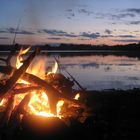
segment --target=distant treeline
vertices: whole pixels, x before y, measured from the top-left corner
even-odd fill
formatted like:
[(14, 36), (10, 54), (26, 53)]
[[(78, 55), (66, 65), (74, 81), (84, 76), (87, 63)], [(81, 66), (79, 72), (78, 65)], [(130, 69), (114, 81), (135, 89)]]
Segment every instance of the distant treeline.
[[(135, 42), (134, 44), (122, 45), (116, 45), (112, 46), (104, 45), (93, 45), (77, 44), (79, 45), (75, 44), (61, 44), (58, 46), (52, 46), (47, 44), (45, 45), (36, 45), (32, 46), (32, 49), (39, 48), (42, 50), (103, 50), (107, 51), (105, 50), (120, 51), (140, 51), (140, 43), (136, 44)], [(10, 45), (0, 45), (0, 51), (5, 51), (12, 50), (10, 49), (14, 46)], [(22, 47), (26, 47), (30, 45), (24, 45), (16, 44), (17, 51), (18, 50)]]

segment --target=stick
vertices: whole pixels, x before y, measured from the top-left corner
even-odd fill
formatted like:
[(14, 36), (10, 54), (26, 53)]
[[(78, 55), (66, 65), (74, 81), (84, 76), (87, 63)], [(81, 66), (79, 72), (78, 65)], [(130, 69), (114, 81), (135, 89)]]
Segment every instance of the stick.
[(11, 97), (9, 99), (6, 109), (5, 108), (5, 113), (3, 115), (3, 119), (2, 117), (1, 121), (2, 119), (1, 126), (4, 126), (8, 124), (9, 120), (10, 117), (13, 109), (14, 103), (14, 97), (12, 94)]
[(27, 87), (18, 89), (14, 89), (13, 92), (15, 94), (19, 94), (29, 92), (35, 90), (39, 90), (43, 89), (39, 86), (30, 86), (32, 87)]
[[(47, 91), (47, 93), (48, 97), (53, 99), (54, 101), (54, 99), (58, 100), (59, 99), (63, 99), (67, 102), (71, 102), (71, 103), (79, 105), (80, 107), (85, 109), (87, 107), (79, 101), (77, 100), (71, 99), (66, 95), (63, 93), (61, 93), (58, 91), (48, 83), (46, 83), (48, 82), (41, 79), (40, 78), (28, 73), (24, 73), (22, 77), (23, 79), (24, 80), (29, 82), (30, 83), (36, 84), (37, 85), (41, 87), (46, 91)], [(6, 75), (7, 74), (10, 74), (10, 70), (12, 73), (12, 68), (10, 67), (3, 67), (7, 69), (8, 70), (5, 70)], [(0, 69), (0, 73), (1, 71), (5, 72), (1, 69), (3, 69), (1, 65)]]
[[(79, 87), (79, 88), (85, 92), (86, 91), (85, 88), (84, 89), (81, 85), (70, 73), (64, 68), (64, 70), (72, 79)], [(54, 57), (57, 62), (59, 66), (60, 69), (60, 67), (59, 60), (55, 57)]]
[(25, 72), (33, 59), (37, 54), (38, 52), (38, 50), (37, 50), (31, 54), (24, 62), (23, 64), (19, 69), (15, 70), (12, 76), (9, 80), (8, 79), (6, 83), (0, 90), (0, 95), (1, 97), (5, 94), (11, 90), (16, 83), (17, 81)]

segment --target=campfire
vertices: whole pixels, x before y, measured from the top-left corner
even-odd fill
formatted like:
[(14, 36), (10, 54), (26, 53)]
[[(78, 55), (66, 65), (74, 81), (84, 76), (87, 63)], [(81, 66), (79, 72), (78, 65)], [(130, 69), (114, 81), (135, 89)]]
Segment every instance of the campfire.
[(84, 113), (87, 108), (82, 99), (80, 101), (81, 93), (77, 91), (73, 92), (72, 88), (74, 84), (74, 81), (67, 78), (61, 73), (57, 73), (58, 67), (58, 63), (56, 60), (50, 71), (46, 71), (46, 62), (40, 59), (39, 61), (35, 61), (35, 63), (32, 63), (33, 60), (37, 58), (40, 53), (41, 52), (37, 49), (27, 57), (26, 61), (23, 56), (29, 52), (30, 48), (24, 49), (20, 49), (19, 53), (16, 55), (15, 62), (11, 64), (11, 60), (15, 54), (16, 50), (14, 47), (7, 59), (3, 60), (6, 64), (5, 66), (0, 66), (0, 72), (4, 74), (1, 76), (0, 85), (1, 86), (0, 91), (0, 115), (1, 127), (5, 126), (14, 125), (19, 125), (22, 121), (25, 116), (33, 115), (37, 117), (44, 117), (49, 118), (54, 117), (65, 121), (65, 119), (72, 117), (78, 118), (80, 122), (83, 118), (85, 119)]

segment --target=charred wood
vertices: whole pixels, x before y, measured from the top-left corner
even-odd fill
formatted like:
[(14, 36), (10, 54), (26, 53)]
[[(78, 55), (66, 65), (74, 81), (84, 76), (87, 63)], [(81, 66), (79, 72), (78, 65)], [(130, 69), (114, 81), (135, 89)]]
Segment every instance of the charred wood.
[(23, 75), (33, 59), (38, 53), (38, 50), (37, 50), (34, 52), (28, 57), (20, 68), (14, 71), (10, 79), (6, 81), (6, 84), (2, 87), (1, 87), (0, 91), (0, 95), (1, 97), (13, 88), (13, 87), (16, 83), (19, 78)]

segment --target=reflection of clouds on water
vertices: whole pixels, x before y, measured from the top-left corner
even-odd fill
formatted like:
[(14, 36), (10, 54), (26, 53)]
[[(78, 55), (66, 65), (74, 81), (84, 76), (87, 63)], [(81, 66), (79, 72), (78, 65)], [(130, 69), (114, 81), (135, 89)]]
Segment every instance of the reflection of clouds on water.
[(132, 66), (136, 64), (127, 64), (123, 63), (125, 64), (118, 64), (118, 66)]
[[(140, 60), (136, 57), (131, 58), (133, 57), (120, 56), (108, 55), (104, 56), (95, 54), (91, 55), (81, 56), (76, 56), (76, 55), (72, 57), (68, 56), (66, 58), (66, 53), (64, 58), (62, 55), (60, 59), (59, 57), (60, 65), (62, 67), (62, 71), (61, 71), (65, 76), (69, 76), (63, 71), (63, 68), (66, 68), (68, 71), (81, 85), (89, 90), (94, 90), (113, 89), (128, 89), (136, 87), (140, 87)], [(47, 67), (49, 70), (50, 65), (50, 69), (54, 63), (54, 57), (50, 57), (46, 56), (48, 61)]]
[(94, 63), (89, 63), (79, 64), (73, 63), (69, 64), (65, 64), (63, 67), (65, 68), (70, 67), (78, 66), (84, 69), (87, 68), (99, 68), (100, 65), (96, 63), (92, 62)]
[(104, 71), (107, 72), (111, 71), (113, 69), (109, 66), (108, 66), (104, 68)]
[(80, 64), (81, 67), (85, 68), (92, 67), (93, 69), (93, 67), (98, 69), (100, 65), (96, 63), (88, 63), (84, 64)]

